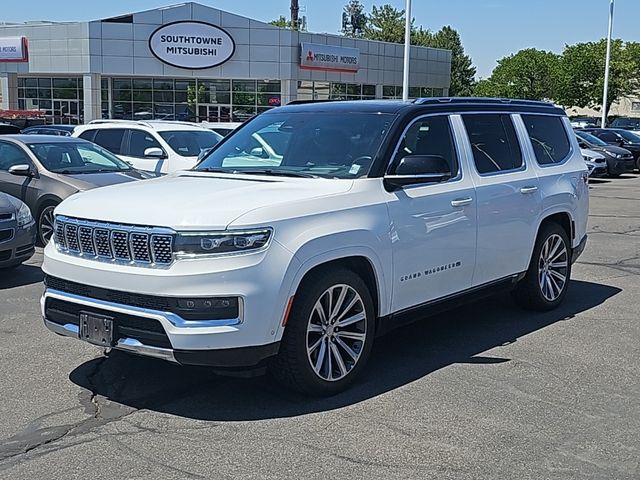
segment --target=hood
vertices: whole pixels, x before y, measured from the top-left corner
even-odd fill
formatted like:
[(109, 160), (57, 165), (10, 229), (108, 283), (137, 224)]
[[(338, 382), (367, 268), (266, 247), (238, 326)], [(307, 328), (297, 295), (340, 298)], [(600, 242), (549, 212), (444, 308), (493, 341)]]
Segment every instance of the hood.
[(625, 148), (620, 147), (611, 145), (605, 146), (591, 146), (590, 149), (594, 151), (610, 153), (612, 154), (631, 155), (631, 152)]
[(15, 213), (18, 209), (22, 202), (18, 199), (12, 196), (0, 192), (0, 213)]
[(223, 230), (234, 220), (254, 209), (272, 205), (285, 204), (340, 194), (348, 191), (353, 185), (353, 180), (338, 180), (247, 175), (234, 174), (230, 175), (199, 172), (179, 172), (162, 178), (95, 189), (71, 196), (57, 207), (55, 213), (73, 217), (125, 224), (169, 227), (179, 230)]
[(601, 160), (605, 159), (604, 155), (601, 153), (591, 149), (586, 149), (580, 148), (581, 152), (583, 156), (584, 157), (588, 157), (592, 159), (596, 159)]
[(132, 170), (117, 172), (103, 172), (80, 174), (70, 174), (64, 175), (60, 174), (61, 179), (81, 191), (88, 190), (93, 188), (100, 187), (156, 177), (158, 175), (153, 173), (140, 171), (133, 169)]

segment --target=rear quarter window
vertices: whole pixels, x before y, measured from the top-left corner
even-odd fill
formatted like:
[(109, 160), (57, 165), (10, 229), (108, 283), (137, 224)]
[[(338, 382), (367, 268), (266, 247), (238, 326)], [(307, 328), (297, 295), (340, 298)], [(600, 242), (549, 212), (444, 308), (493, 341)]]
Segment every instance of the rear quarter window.
[(521, 115), (531, 141), (536, 160), (539, 165), (551, 165), (561, 163), (566, 159), (570, 152), (571, 146), (563, 121), (560, 117), (541, 115)]

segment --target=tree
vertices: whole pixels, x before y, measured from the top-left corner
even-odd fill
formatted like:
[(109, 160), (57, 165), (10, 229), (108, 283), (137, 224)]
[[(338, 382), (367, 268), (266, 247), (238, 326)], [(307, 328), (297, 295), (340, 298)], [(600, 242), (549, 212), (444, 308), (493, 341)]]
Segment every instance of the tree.
[(268, 23), (279, 28), (284, 28), (291, 29), (292, 27), (291, 21), (286, 19), (285, 17), (281, 15), (278, 19), (272, 21)]
[(555, 99), (558, 82), (560, 61), (557, 54), (531, 48), (520, 51), (513, 55), (501, 59), (489, 78), (479, 82), (474, 90), (474, 95), (479, 96), (528, 99), (534, 100)]
[(367, 23), (367, 16), (364, 12), (364, 5), (358, 0), (349, 0), (349, 3), (344, 7), (342, 17), (342, 34), (348, 37), (362, 37), (364, 34), (364, 29)]
[(474, 88), (476, 70), (470, 57), (465, 53), (460, 36), (457, 31), (450, 26), (446, 26), (434, 34), (422, 34), (422, 28), (416, 34), (416, 44), (439, 48), (447, 49), (452, 52), (451, 69), (451, 84), (449, 90), (449, 96), (471, 96)]
[(363, 35), (366, 39), (398, 43), (404, 43), (405, 22), (404, 18), (404, 10), (398, 10), (388, 4), (386, 4), (380, 7), (372, 6), (372, 11), (368, 18), (368, 22), (363, 31)]
[[(606, 39), (595, 42), (579, 43), (574, 45), (566, 46), (562, 55), (559, 81), (557, 94), (555, 98), (557, 102), (566, 107), (588, 107), (597, 109), (601, 108), (604, 82)], [(611, 105), (622, 98), (635, 94), (640, 88), (640, 44), (635, 42), (625, 42), (616, 38), (611, 45), (611, 57), (608, 96), (605, 114), (608, 115)]]

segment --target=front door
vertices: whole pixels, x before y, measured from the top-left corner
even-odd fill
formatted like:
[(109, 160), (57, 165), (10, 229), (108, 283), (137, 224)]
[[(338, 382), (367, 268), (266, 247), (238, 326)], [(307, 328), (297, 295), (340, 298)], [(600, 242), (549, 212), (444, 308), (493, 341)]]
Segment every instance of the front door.
[(525, 159), (512, 117), (508, 114), (484, 114), (462, 114), (462, 121), (467, 134), (464, 140), (473, 160), (472, 177), (476, 187), (478, 214), (477, 263), (473, 279), (474, 286), (486, 284), (527, 270), (541, 210), (541, 194), (538, 187), (538, 179), (531, 165)]
[[(35, 206), (35, 202), (37, 195), (37, 189), (38, 177), (17, 176), (8, 172), (9, 168), (16, 165), (30, 165), (35, 172), (36, 168), (26, 152), (19, 146), (9, 142), (4, 141), (0, 141), (0, 191), (18, 198), (29, 205), (31, 209)], [(35, 215), (37, 212), (31, 212)]]
[(476, 197), (473, 184), (463, 165), (455, 143), (449, 117), (444, 115), (418, 117), (405, 131), (395, 154), (389, 173), (393, 173), (395, 165), (406, 155), (440, 155), (450, 166), (453, 178), (446, 182), (435, 184), (418, 184), (388, 193), (387, 201), (391, 222), (391, 236), (394, 274), (393, 281), (392, 311), (396, 312), (470, 288), (475, 261), (476, 239)]

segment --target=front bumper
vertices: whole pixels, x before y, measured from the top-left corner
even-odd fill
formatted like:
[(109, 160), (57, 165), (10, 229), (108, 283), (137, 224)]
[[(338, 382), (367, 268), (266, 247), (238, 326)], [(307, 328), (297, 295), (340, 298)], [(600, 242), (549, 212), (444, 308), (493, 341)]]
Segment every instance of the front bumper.
[[(174, 348), (170, 335), (164, 327), (166, 322), (183, 329), (204, 328), (208, 330), (228, 328), (238, 323), (237, 319), (200, 321), (197, 327), (184, 325), (185, 322), (173, 313), (157, 311), (93, 299), (47, 288), (41, 300), (42, 313), (45, 326), (53, 332), (60, 335), (79, 339), (79, 316), (60, 309), (59, 305), (75, 306), (79, 309), (100, 312), (106, 312), (114, 318), (115, 330), (114, 344), (112, 348), (140, 355), (157, 358), (184, 365), (194, 365), (224, 368), (247, 368), (256, 366), (278, 353), (279, 341), (263, 345), (222, 349), (195, 349)], [(131, 326), (130, 318), (137, 319), (137, 323)], [(57, 302), (58, 308), (51, 306), (53, 301)], [(144, 327), (150, 324), (157, 328)]]
[(607, 159), (607, 170), (610, 175), (616, 175), (626, 173), (630, 173), (634, 171), (636, 167), (633, 157), (626, 159), (617, 159), (609, 157)]
[(14, 231), (13, 236), (5, 242), (0, 243), (0, 268), (6, 268), (21, 264), (31, 258), (35, 252), (36, 227), (35, 223), (22, 228), (11, 227)]

